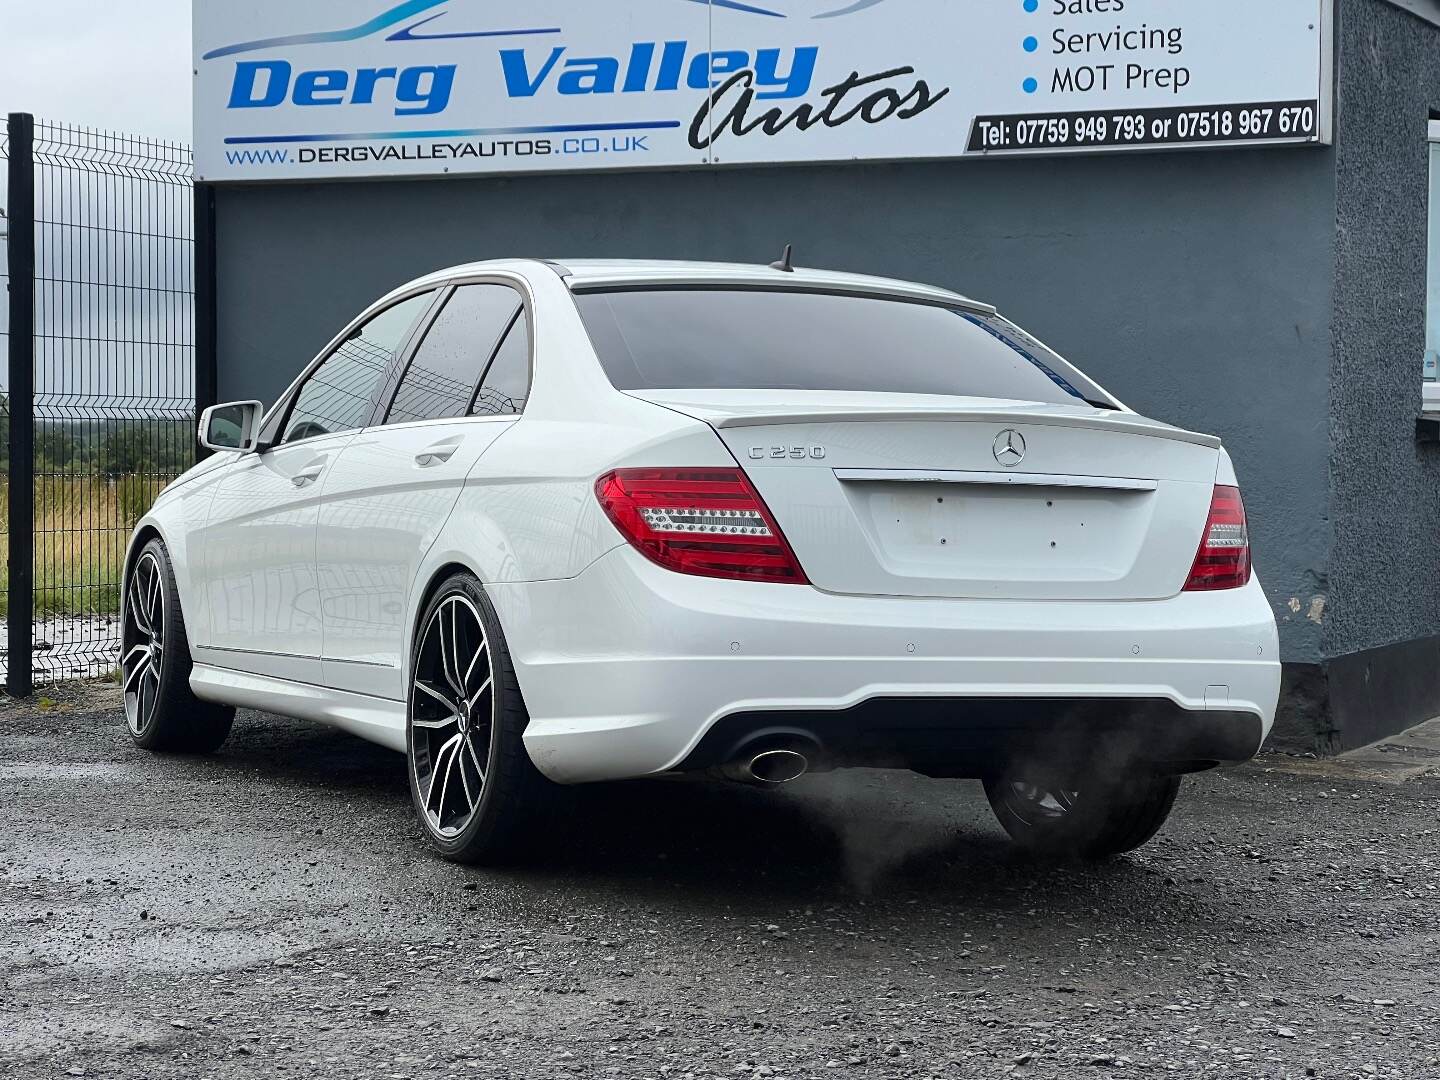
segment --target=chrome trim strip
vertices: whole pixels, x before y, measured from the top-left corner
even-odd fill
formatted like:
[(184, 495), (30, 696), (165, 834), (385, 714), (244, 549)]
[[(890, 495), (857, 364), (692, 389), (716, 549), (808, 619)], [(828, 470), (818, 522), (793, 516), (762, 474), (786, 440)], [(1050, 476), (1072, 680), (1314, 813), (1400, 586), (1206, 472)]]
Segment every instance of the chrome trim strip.
[(245, 655), (268, 656), (283, 658), (303, 660), (319, 660), (320, 656), (312, 654), (305, 654), (285, 653), (261, 650), (246, 649), (208, 645), (198, 646), (198, 647), (212, 652), (224, 652)]
[(836, 469), (833, 474), (841, 481), (870, 481), (916, 483), (940, 483), (999, 486), (1065, 488), (1143, 492), (1158, 490), (1158, 481), (1151, 479), (1053, 474), (998, 472), (887, 470), (875, 469)]

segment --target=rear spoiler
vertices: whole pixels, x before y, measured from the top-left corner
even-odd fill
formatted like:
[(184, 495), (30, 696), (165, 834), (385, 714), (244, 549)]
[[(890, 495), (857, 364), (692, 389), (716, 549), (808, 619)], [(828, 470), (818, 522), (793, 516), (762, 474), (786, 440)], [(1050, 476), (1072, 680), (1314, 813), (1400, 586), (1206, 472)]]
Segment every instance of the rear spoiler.
[(997, 409), (877, 408), (873, 409), (841, 410), (818, 407), (814, 409), (791, 409), (752, 413), (721, 415), (708, 414), (704, 418), (718, 429), (805, 424), (949, 421), (963, 420), (1012, 425), (1019, 423), (1033, 426), (1107, 430), (1219, 449), (1223, 441), (1217, 437), (1174, 427), (1127, 413), (1097, 411), (1097, 415), (1059, 415), (1051, 413), (1028, 414), (1022, 411)]

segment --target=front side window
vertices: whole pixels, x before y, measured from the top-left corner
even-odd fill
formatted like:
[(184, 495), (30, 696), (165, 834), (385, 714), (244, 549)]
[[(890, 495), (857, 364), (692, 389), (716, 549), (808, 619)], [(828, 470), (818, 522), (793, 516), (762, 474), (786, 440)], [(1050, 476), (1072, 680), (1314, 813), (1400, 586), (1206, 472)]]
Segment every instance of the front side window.
[(523, 412), (529, 391), (531, 372), (531, 336), (527, 312), (521, 311), (517, 316), (487, 371), (470, 415), (517, 415)]
[(521, 296), (513, 289), (500, 285), (478, 284), (458, 287), (427, 332), (410, 363), (393, 400), (386, 422), (392, 424), (461, 417), (468, 413), (477, 386), (498, 342), (522, 305)]
[(285, 427), (282, 443), (359, 429), (368, 422), (380, 385), (391, 362), (408, 337), (416, 321), (433, 300), (433, 293), (424, 293), (400, 302), (383, 311), (356, 330), (312, 372), (297, 394)]
[(579, 293), (575, 300), (608, 378), (620, 390), (697, 389), (813, 390), (982, 397), (1074, 405), (1090, 402), (1112, 408), (1099, 388), (1034, 339), (1005, 320), (949, 306), (876, 297), (771, 289), (685, 289)]

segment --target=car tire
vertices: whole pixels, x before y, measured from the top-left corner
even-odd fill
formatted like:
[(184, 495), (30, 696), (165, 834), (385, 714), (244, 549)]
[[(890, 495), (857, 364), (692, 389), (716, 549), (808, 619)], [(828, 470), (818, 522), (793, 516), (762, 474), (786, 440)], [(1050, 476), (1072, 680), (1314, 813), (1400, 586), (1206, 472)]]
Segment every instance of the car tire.
[(1043, 769), (1027, 768), (1013, 771), (985, 783), (986, 794), (998, 820), (1014, 841), (1027, 850), (1047, 857), (1102, 860), (1140, 848), (1156, 835), (1167, 820), (1180, 789), (1180, 777), (1143, 772), (1116, 777), (1093, 775), (1069, 779)]
[(469, 864), (491, 864), (512, 861), (531, 853), (554, 801), (555, 787), (537, 771), (522, 742), (528, 716), (499, 620), (479, 580), (466, 572), (449, 577), (430, 599), (419, 622), (411, 657), (406, 732), (409, 783), (415, 809), (428, 844), (445, 860)]
[(122, 611), (121, 673), (125, 715), (132, 740), (138, 748), (156, 752), (208, 754), (220, 749), (231, 731), (235, 709), (197, 699), (189, 685), (193, 663), (171, 560), (163, 540), (151, 539), (141, 550), (127, 576)]

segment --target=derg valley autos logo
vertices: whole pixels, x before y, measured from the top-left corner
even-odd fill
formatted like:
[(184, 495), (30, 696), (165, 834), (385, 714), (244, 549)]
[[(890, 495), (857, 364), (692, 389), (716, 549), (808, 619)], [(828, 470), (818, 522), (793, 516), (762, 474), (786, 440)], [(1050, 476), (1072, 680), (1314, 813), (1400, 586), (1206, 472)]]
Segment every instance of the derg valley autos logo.
[[(908, 119), (928, 110), (949, 93), (948, 88), (935, 91), (909, 65), (864, 75), (857, 71), (813, 96), (821, 46), (712, 50), (673, 38), (633, 42), (617, 54), (590, 55), (565, 43), (561, 26), (515, 25), (473, 29), (448, 10), (452, 0), (408, 0), (356, 26), (241, 42), (211, 50), (202, 57), (208, 61), (238, 56), (227, 107), (238, 110), (355, 105), (392, 105), (395, 116), (428, 116), (445, 112), (453, 101), (459, 64), (388, 65), (351, 68), (303, 68), (285, 59), (255, 58), (255, 54), (302, 46), (344, 43), (380, 37), (387, 43), (496, 40), (499, 75), (510, 99), (673, 92), (685, 89), (710, 93), (688, 128), (689, 144), (704, 149), (722, 135), (777, 134), (791, 128), (802, 132), (816, 126), (839, 127), (855, 120), (871, 125), (891, 118)], [(830, 20), (877, 7), (885, 0), (673, 0), (725, 9), (762, 21)]]

